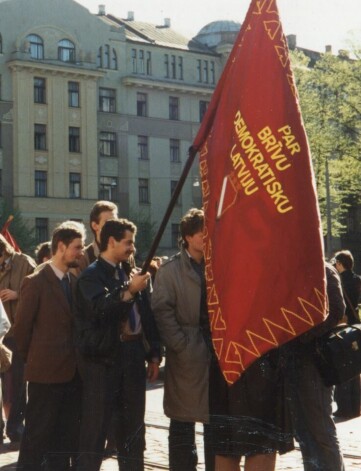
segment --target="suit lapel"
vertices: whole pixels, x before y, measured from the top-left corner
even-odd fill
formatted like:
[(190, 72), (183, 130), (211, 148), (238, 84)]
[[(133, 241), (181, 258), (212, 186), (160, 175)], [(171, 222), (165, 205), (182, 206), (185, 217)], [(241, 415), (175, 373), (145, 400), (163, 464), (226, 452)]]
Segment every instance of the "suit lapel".
[[(42, 271), (46, 281), (49, 291), (54, 298), (54, 303), (59, 303), (63, 308), (64, 312), (71, 316), (71, 309), (59, 279), (55, 274), (53, 270), (50, 265), (46, 265)], [(75, 283), (71, 283), (72, 289), (74, 284)]]

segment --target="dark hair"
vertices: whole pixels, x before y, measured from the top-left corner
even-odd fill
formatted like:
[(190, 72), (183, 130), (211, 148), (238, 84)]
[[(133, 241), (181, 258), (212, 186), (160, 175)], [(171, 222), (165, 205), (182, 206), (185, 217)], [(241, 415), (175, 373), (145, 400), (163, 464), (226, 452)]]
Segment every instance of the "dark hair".
[(100, 252), (106, 251), (108, 246), (109, 238), (112, 237), (117, 241), (123, 240), (126, 231), (130, 231), (134, 234), (136, 234), (137, 229), (134, 223), (124, 218), (120, 219), (117, 219), (111, 219), (105, 222), (101, 230), (100, 235), (100, 244), (99, 246)]
[(92, 222), (99, 223), (101, 213), (108, 211), (114, 212), (112, 211), (115, 211), (118, 215), (118, 209), (115, 203), (109, 201), (101, 200), (99, 201), (98, 201), (94, 204), (90, 213), (90, 220), (89, 220), (92, 233), (95, 235), (95, 232), (92, 227)]
[(203, 210), (195, 208), (191, 208), (183, 217), (180, 222), (180, 227), (179, 225), (180, 233), (180, 243), (184, 248), (188, 248), (188, 243), (186, 240), (186, 236), (192, 236), (198, 232), (203, 231), (204, 223), (204, 214)]
[(43, 263), (45, 257), (48, 259), (52, 258), (51, 257), (51, 244), (50, 240), (45, 242), (41, 243), (36, 247), (35, 252), (36, 263), (39, 265), (39, 264)]
[(59, 242), (63, 242), (67, 247), (74, 239), (78, 238), (85, 239), (86, 232), (83, 224), (78, 222), (69, 220), (62, 223), (55, 228), (53, 232), (51, 241), (51, 245), (52, 255), (56, 254), (58, 247)]
[(343, 265), (343, 267), (347, 270), (352, 270), (354, 266), (354, 259), (350, 251), (348, 250), (343, 250), (336, 253), (334, 259)]
[(4, 254), (5, 253), (8, 255), (12, 255), (15, 251), (14, 247), (8, 242), (2, 234), (0, 234), (0, 256)]

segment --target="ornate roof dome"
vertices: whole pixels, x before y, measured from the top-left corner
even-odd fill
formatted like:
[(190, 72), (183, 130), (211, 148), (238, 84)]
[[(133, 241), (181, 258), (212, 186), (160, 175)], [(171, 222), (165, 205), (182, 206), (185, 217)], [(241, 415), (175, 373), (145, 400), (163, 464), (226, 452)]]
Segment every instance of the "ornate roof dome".
[(222, 43), (228, 43), (233, 44), (242, 24), (231, 20), (218, 20), (210, 23), (203, 27), (199, 32), (193, 39), (209, 47), (215, 47)]

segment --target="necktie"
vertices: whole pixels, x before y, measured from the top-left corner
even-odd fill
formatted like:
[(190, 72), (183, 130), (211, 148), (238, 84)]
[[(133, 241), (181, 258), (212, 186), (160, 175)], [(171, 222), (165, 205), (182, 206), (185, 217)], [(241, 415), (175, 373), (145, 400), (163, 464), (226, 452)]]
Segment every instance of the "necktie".
[(71, 306), (72, 302), (72, 298), (70, 285), (70, 281), (68, 276), (66, 275), (65, 274), (61, 281), (62, 287), (63, 289), (70, 306)]
[[(135, 310), (133, 305), (129, 313), (129, 326), (132, 332), (134, 332), (136, 325), (136, 315)], [(122, 268), (117, 265), (116, 270), (119, 280), (123, 283), (128, 280), (128, 278), (125, 272)]]

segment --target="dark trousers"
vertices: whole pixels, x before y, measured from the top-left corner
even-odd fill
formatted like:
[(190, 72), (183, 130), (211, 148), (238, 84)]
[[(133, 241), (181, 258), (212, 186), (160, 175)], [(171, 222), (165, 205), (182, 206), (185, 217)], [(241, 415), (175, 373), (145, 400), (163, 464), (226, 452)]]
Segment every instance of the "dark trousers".
[(337, 404), (337, 415), (347, 417), (360, 417), (360, 404), (361, 396), (360, 379), (360, 375), (350, 380), (335, 387), (335, 401)]
[(5, 338), (3, 343), (13, 352), (11, 368), (3, 375), (4, 402), (11, 403), (9, 414), (6, 423), (6, 433), (11, 441), (18, 441), (23, 431), (23, 425), (26, 402), (26, 386), (23, 378), (24, 372), (24, 365), (23, 361), (18, 353), (13, 336), (8, 338)]
[[(195, 422), (182, 422), (177, 420), (171, 419), (169, 429), (169, 467), (170, 471), (197, 471), (198, 458), (195, 437)], [(205, 466), (205, 471), (214, 471), (215, 467), (214, 462), (214, 454), (211, 447), (210, 436), (210, 425), (204, 423), (204, 444)]]
[(115, 444), (117, 449), (119, 469), (126, 471), (143, 471), (144, 467), (145, 431), (144, 417), (145, 411), (145, 394), (146, 386), (145, 353), (142, 339), (119, 343), (114, 364), (109, 365), (80, 358), (79, 364), (83, 385), (83, 396), (80, 441), (80, 452), (77, 471), (99, 471), (103, 457), (105, 444), (110, 422), (114, 423)]
[(28, 383), (28, 401), (25, 413), (25, 427), (21, 442), (17, 470), (26, 471), (65, 471), (74, 469), (71, 464), (75, 459), (78, 449), (80, 414), (81, 385), (78, 373), (71, 381), (66, 383), (52, 384)]

